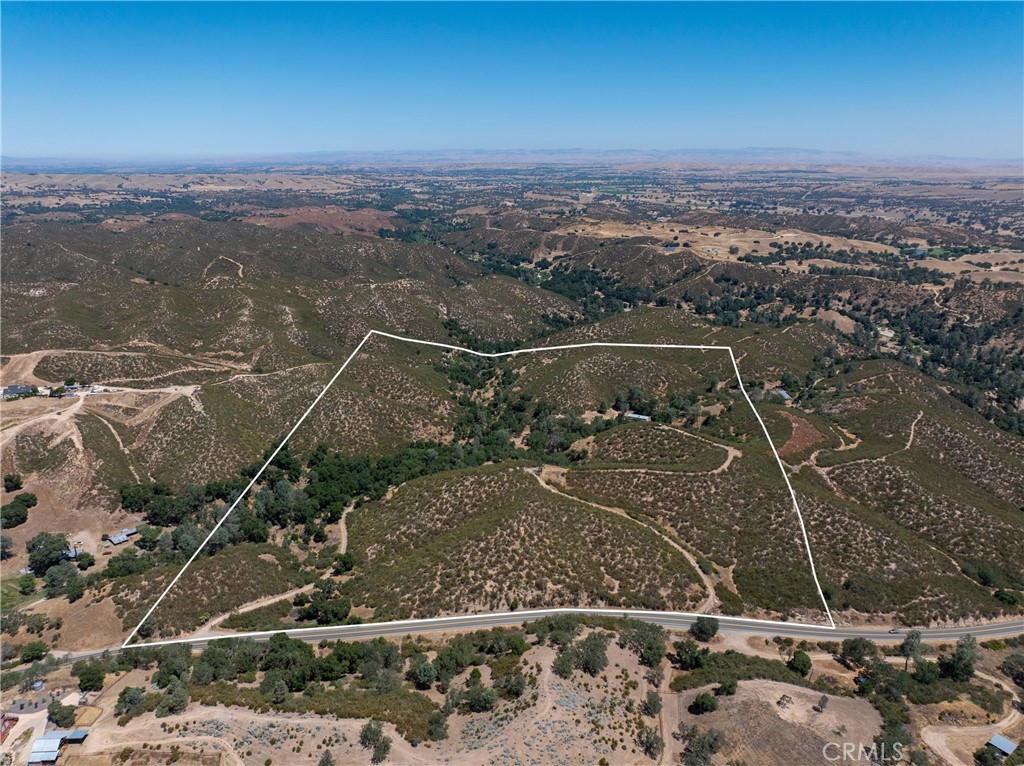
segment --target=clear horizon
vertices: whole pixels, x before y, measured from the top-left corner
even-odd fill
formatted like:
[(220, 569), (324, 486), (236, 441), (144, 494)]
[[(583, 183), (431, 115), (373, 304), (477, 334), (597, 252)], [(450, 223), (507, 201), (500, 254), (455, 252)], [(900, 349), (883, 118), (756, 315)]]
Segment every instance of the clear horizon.
[(3, 2), (3, 153), (4, 157), (110, 161), (245, 159), (321, 153), (426, 152), (540, 152), (569, 146), (581, 151), (734, 151), (774, 147), (886, 157), (928, 157), (1015, 160), (1024, 154), (1024, 9), (1022, 3), (567, 4), (33, 3)]

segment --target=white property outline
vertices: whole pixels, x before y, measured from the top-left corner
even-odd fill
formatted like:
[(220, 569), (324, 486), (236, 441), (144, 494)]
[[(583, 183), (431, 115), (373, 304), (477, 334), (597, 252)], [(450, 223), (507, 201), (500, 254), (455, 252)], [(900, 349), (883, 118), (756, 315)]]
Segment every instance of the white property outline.
[[(771, 448), (790, 494), (799, 523), (813, 578), (832, 629), (837, 627), (824, 595), (817, 573), (806, 528), (796, 495), (784, 465), (765, 424), (746, 391), (732, 347), (720, 345), (659, 344), (646, 343), (596, 342), (518, 349), (504, 352), (486, 353), (450, 344), (413, 338), (371, 329), (339, 368), (307, 409), (220, 519), (197, 549), (124, 641), (121, 648), (127, 648), (129, 643), (240, 502), (246, 496), (277, 455), (371, 337), (378, 336), (409, 343), (457, 351), (480, 357), (497, 358), (546, 351), (558, 351), (597, 347), (666, 349), (712, 351), (727, 351), (741, 392), (756, 417)], [(192, 639), (175, 639), (152, 644), (187, 643)], [(668, 613), (685, 617), (707, 616), (694, 613), (674, 612)], [(289, 634), (306, 630), (322, 630), (324, 626), (288, 630)], [(768, 624), (790, 625), (795, 624), (779, 621), (762, 621)], [(618, 613), (627, 613), (632, 610), (614, 610)], [(237, 634), (230, 637), (245, 637), (246, 634)], [(135, 644), (136, 648), (151, 644)]]

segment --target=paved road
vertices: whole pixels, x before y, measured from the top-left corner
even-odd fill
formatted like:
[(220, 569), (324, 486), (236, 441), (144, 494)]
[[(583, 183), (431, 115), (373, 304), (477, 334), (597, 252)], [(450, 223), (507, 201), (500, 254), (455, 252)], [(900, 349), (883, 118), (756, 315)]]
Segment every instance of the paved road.
[[(578, 614), (614, 617), (627, 617), (655, 623), (674, 630), (685, 630), (696, 621), (698, 615), (687, 615), (667, 612), (626, 610), (549, 609), (374, 623), (294, 629), (286, 632), (292, 637), (311, 642), (326, 640), (363, 640), (377, 637), (402, 636), (412, 633), (448, 631), (469, 631), (501, 626), (513, 626), (554, 614)], [(733, 617), (718, 617), (721, 632), (756, 634), (814, 640), (840, 640), (853, 637), (863, 637), (880, 642), (902, 640), (902, 634), (892, 634), (883, 628), (854, 628), (841, 626), (835, 629), (825, 626), (773, 622)], [(1024, 619), (967, 627), (922, 629), (923, 640), (933, 642), (953, 641), (968, 633), (982, 640), (1024, 634)], [(192, 640), (152, 641), (153, 645), (188, 642), (197, 650), (204, 647), (216, 637), (205, 637)], [(234, 634), (264, 641), (280, 631)], [(74, 658), (97, 656), (103, 651), (74, 653)]]

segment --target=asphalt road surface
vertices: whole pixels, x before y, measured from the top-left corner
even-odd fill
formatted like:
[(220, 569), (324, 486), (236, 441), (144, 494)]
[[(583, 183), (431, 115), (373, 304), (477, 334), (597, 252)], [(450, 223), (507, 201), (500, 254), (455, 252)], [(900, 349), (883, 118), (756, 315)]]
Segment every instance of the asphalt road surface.
[[(614, 617), (627, 617), (655, 623), (672, 630), (686, 630), (700, 616), (655, 611), (621, 610), (549, 609), (359, 624), (302, 628), (283, 631), (292, 637), (306, 641), (341, 640), (350, 641), (429, 632), (452, 631), (463, 632), (502, 626), (514, 626), (552, 614), (575, 614)], [(900, 641), (908, 629), (902, 629), (896, 634), (885, 628), (855, 628), (841, 626), (835, 629), (827, 626), (774, 622), (735, 617), (716, 616), (720, 624), (720, 632), (781, 636), (813, 640), (840, 640), (853, 637), (863, 637), (879, 642)], [(970, 626), (930, 629), (921, 629), (924, 641), (931, 642), (953, 641), (968, 633), (982, 640), (1024, 634), (1024, 619)], [(249, 637), (262, 642), (281, 631), (263, 631), (201, 638), (192, 640), (182, 639), (149, 642), (148, 645), (188, 643), (198, 650), (217, 638), (234, 637)], [(95, 656), (103, 652), (74, 653), (75, 658)]]

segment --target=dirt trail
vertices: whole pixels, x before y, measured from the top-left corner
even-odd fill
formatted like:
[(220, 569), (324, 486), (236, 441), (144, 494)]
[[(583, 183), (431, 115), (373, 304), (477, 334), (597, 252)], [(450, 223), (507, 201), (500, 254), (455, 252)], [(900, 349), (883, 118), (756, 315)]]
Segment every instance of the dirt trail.
[(977, 671), (978, 676), (1007, 688), (1013, 696), (1010, 711), (1006, 717), (992, 724), (964, 727), (949, 725), (926, 726), (921, 729), (922, 741), (951, 766), (974, 766), (973, 761), (967, 762), (960, 758), (948, 743), (949, 737), (977, 736), (979, 746), (993, 735), (1001, 733), (1015, 725), (1024, 718), (1020, 709), (1022, 703), (1020, 695), (1009, 684), (996, 677)]
[(237, 373), (226, 379), (216, 381), (217, 384), (229, 383), (237, 380), (264, 377), (281, 375), (293, 371), (307, 368), (324, 366), (325, 362), (315, 362), (263, 373)]
[(343, 512), (339, 522), (339, 528), (340, 542), (338, 548), (338, 553), (343, 554), (347, 552), (348, 537), (347, 528), (347, 516), (354, 508), (354, 504), (350, 503)]
[[(198, 628), (194, 635), (198, 637), (218, 634), (230, 635), (234, 632), (219, 628), (220, 624), (232, 615), (246, 613), (279, 600), (293, 598), (300, 593), (313, 591), (316, 583), (311, 583), (279, 594), (268, 596), (249, 603), (230, 612), (217, 616)], [(349, 513), (355, 508), (351, 503), (344, 511), (339, 522), (339, 534), (340, 540), (337, 551), (344, 554), (347, 550), (348, 539), (346, 519)]]
[(314, 589), (316, 583), (311, 583), (285, 592), (264, 597), (246, 604), (230, 612), (216, 616), (200, 627), (190, 636), (194, 638), (206, 637), (212, 635), (222, 635), (227, 636), (234, 635), (235, 631), (224, 629), (219, 627), (221, 623), (231, 616), (246, 613), (283, 599), (291, 599), (300, 593), (309, 592)]
[[(108, 420), (94, 412), (92, 414), (109, 429), (118, 445), (119, 449), (125, 457), (127, 465), (137, 484), (141, 481), (139, 475), (135, 469), (131, 455), (123, 443), (117, 431)], [(152, 481), (152, 477), (147, 474), (147, 480)]]
[[(98, 393), (55, 400), (58, 405), (70, 400), (71, 404), (56, 411), (44, 412), (4, 428), (0, 437), (0, 445), (5, 445), (25, 429), (42, 425), (50, 421), (49, 429), (53, 436), (52, 446), (70, 437), (80, 453), (84, 451), (81, 434), (74, 421), (74, 417), (84, 409), (95, 415), (92, 408), (86, 406), (90, 403), (116, 402), (118, 398), (143, 394), (165, 394), (159, 400), (143, 408), (135, 415), (127, 420), (128, 424), (148, 423), (152, 425), (158, 412), (179, 396), (185, 396), (197, 411), (202, 412), (202, 404), (197, 395), (200, 386), (191, 385), (144, 389), (108, 389), (101, 387)], [(119, 444), (124, 451), (126, 449), (115, 432)]]
[[(49, 385), (55, 381), (44, 380), (35, 375), (35, 368), (43, 358), (49, 355), (74, 355), (107, 356), (113, 357), (121, 356), (151, 357), (155, 354), (138, 351), (122, 351), (67, 349), (45, 349), (10, 355), (7, 362), (0, 369), (0, 379), (5, 385), (16, 383), (28, 385)], [(171, 352), (160, 351), (155, 355), (177, 359), (194, 367), (188, 369), (216, 371), (221, 370), (236, 370), (243, 366), (235, 363), (205, 358), (196, 358)]]
[(74, 422), (74, 417), (83, 407), (84, 399), (78, 397), (72, 404), (59, 410), (45, 413), (28, 419), (3, 429), (0, 438), (0, 446), (6, 446), (20, 433), (28, 428), (52, 421), (49, 425), (49, 430), (52, 437), (50, 444), (51, 448), (65, 439), (70, 438), (80, 454), (84, 451), (81, 434)]
[[(916, 437), (916, 427), (925, 414), (921, 409), (911, 425), (906, 444), (902, 447), (882, 456), (862, 458), (838, 464), (831, 466), (818, 468), (815, 462), (815, 468), (820, 471), (826, 474), (835, 469), (862, 463), (873, 462), (884, 462), (889, 458), (900, 453), (911, 449)], [(844, 449), (852, 449), (855, 445), (848, 447), (844, 446), (834, 451), (840, 451)]]
[(202, 273), (205, 278), (210, 268), (219, 260), (223, 260), (229, 262), (237, 267), (237, 275), (239, 279), (244, 279), (244, 269), (243, 264), (227, 256), (220, 255), (209, 263), (204, 269)]
[(707, 444), (721, 449), (726, 451), (727, 456), (722, 465), (715, 469), (705, 472), (697, 472), (695, 473), (714, 474), (719, 474), (727, 470), (731, 465), (734, 459), (742, 457), (743, 455), (742, 451), (732, 446), (722, 444), (690, 432), (669, 425), (659, 424), (659, 428), (679, 433)]
[(709, 612), (716, 608), (719, 602), (714, 589), (715, 582), (701, 570), (694, 555), (657, 527), (643, 522), (631, 516), (623, 509), (602, 505), (582, 499), (561, 490), (552, 484), (556, 483), (564, 485), (564, 476), (567, 469), (551, 466), (545, 466), (540, 469), (525, 469), (545, 489), (557, 495), (624, 518), (652, 532), (686, 558), (700, 578), (707, 594), (704, 600), (694, 611), (701, 612)]

